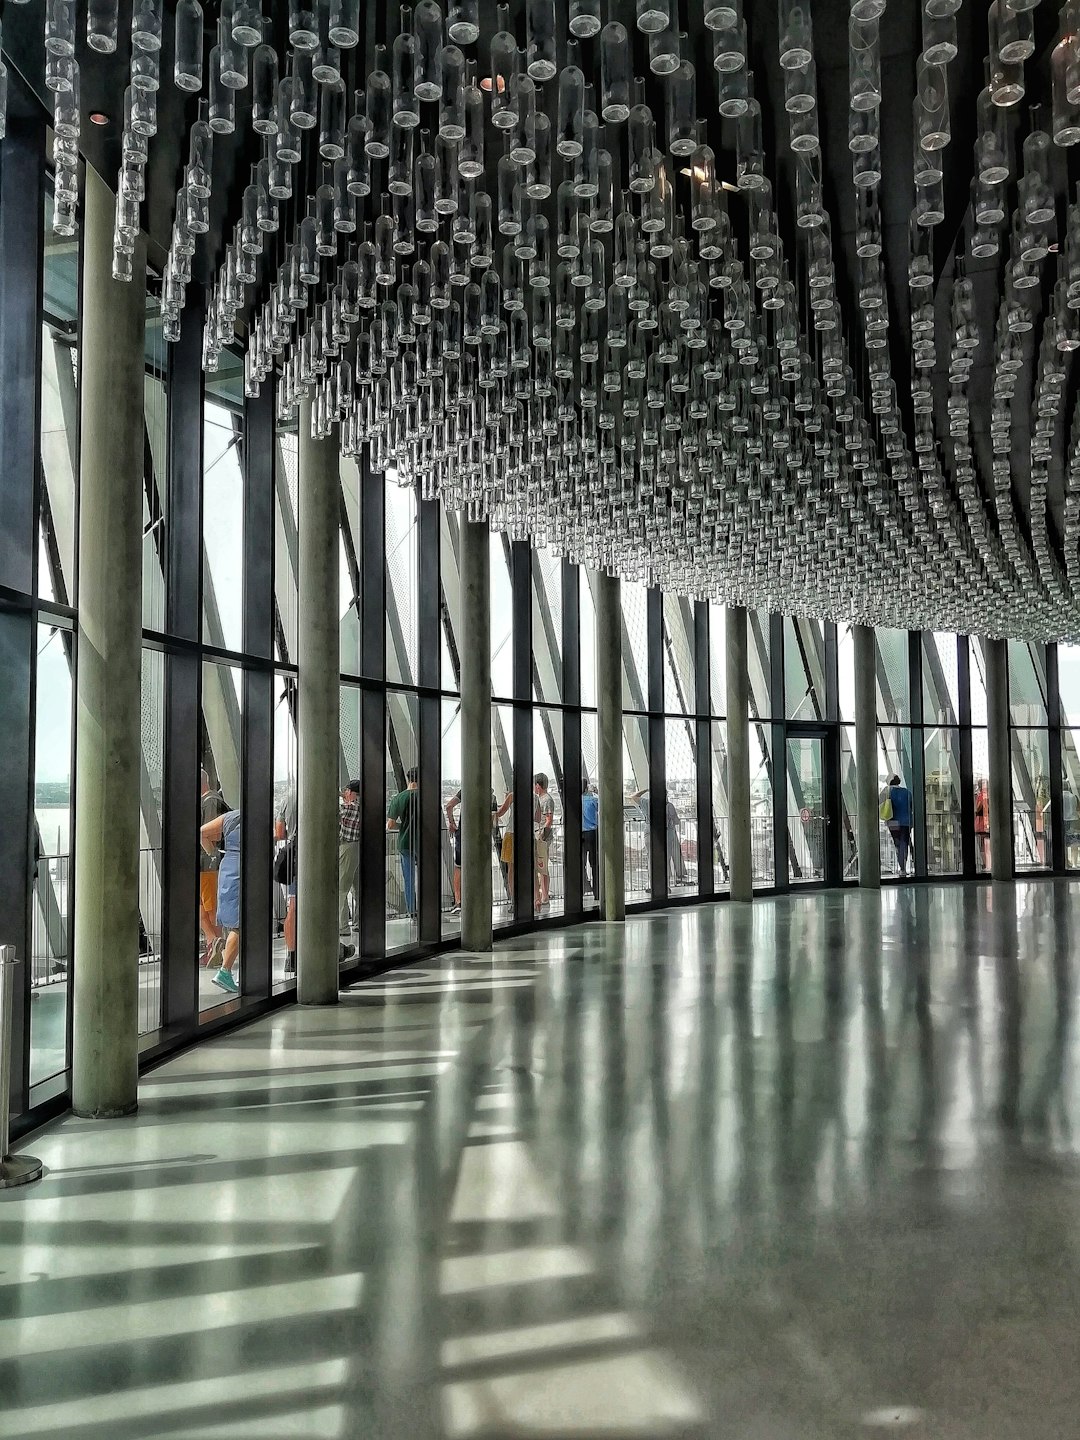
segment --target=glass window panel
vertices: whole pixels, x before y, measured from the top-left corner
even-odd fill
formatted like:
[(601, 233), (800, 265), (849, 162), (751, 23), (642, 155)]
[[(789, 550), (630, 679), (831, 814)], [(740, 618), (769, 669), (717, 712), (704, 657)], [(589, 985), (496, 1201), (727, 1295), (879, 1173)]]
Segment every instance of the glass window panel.
[[(498, 803), (494, 838), (498, 845), (497, 869), (493, 873), (493, 923), (498, 926), (511, 923), (514, 919), (513, 894), (513, 856), (515, 841), (515, 820), (513, 800), (514, 772), (514, 736), (512, 707), (505, 705), (492, 705), (492, 787)], [(525, 827), (526, 842), (531, 844), (531, 827)]]
[(983, 726), (987, 725), (986, 668), (984, 641), (979, 637), (973, 636), (968, 639), (969, 651), (970, 701), (971, 721), (973, 726)]
[(47, 193), (45, 203), (40, 436), (42, 483), (39, 528), (38, 591), (41, 599), (74, 604), (75, 553), (77, 538), (78, 349), (79, 271), (79, 238), (56, 237), (52, 232), (53, 195)]
[(771, 693), (771, 642), (770, 615), (764, 611), (751, 611), (748, 615), (748, 646), (749, 698), (750, 717), (756, 719), (769, 719), (773, 712)]
[(418, 647), (418, 507), (415, 487), (411, 484), (403, 486), (397, 483), (397, 471), (389, 470), (385, 480), (386, 606), (386, 675), (389, 680), (408, 685), (416, 684)]
[[(541, 774), (546, 778), (547, 796), (536, 794), (534, 801), (534, 859), (536, 871), (535, 897), (541, 917), (563, 915), (565, 908), (565, 849), (563, 788), (565, 780), (562, 759), (562, 716), (560, 711), (537, 708), (533, 714), (533, 753), (534, 779)], [(551, 803), (550, 822), (545, 824), (548, 798)]]
[(825, 656), (823, 623), (819, 620), (784, 617), (784, 660), (786, 713), (788, 718), (803, 721), (815, 721), (825, 716)]
[(879, 841), (881, 872), (883, 876), (899, 876), (901, 872), (900, 857), (906, 853), (906, 873), (912, 873), (914, 868), (914, 798), (912, 794), (912, 730), (907, 727), (879, 725), (877, 731), (878, 792), (881, 802), (894, 776), (909, 793), (912, 822), (906, 837), (899, 833), (897, 820), (890, 824), (879, 819)]
[[(341, 673), (353, 675), (361, 673), (361, 566), (362, 544), (361, 498), (362, 482), (359, 468), (353, 458), (342, 456), (339, 461), (339, 479), (341, 490), (338, 561), (339, 579), (339, 665)], [(387, 643), (389, 656), (389, 633)]]
[(1070, 869), (1080, 869), (1080, 731), (1073, 729), (1062, 729), (1061, 742), (1063, 781), (1062, 815), (1066, 865)]
[(241, 465), (242, 441), (242, 411), (211, 400), (208, 395), (204, 403), (203, 500), (203, 640), (209, 645), (239, 652), (243, 644), (243, 481)]
[(142, 655), (140, 815), (141, 824), (139, 877), (140, 927), (139, 968), (139, 1034), (145, 1035), (157, 1030), (161, 1023), (163, 855), (162, 836), (162, 799), (164, 776), (164, 706), (165, 658), (163, 652), (144, 649)]
[(772, 739), (771, 726), (752, 722), (750, 729), (749, 745), (750, 755), (751, 830), (753, 883), (757, 888), (775, 884), (774, 800), (771, 745)]
[(153, 290), (154, 283), (148, 275), (145, 335), (144, 418), (146, 443), (144, 447), (145, 467), (143, 494), (143, 597), (142, 614), (144, 627), (161, 631), (165, 629), (165, 547), (166, 535), (165, 508), (168, 494), (167, 401), (166, 389), (167, 347), (163, 332), (160, 298)]
[(963, 868), (962, 843), (960, 757), (960, 734), (959, 729), (928, 725), (923, 732), (927, 872), (932, 875), (960, 874)]
[(297, 655), (298, 555), (298, 441), (295, 427), (287, 432), (279, 425), (276, 435), (275, 454), (275, 521), (274, 582), (279, 628), (277, 639), (279, 661), (295, 664)]
[(418, 938), (417, 919), (419, 824), (418, 800), (409, 800), (409, 774), (418, 764), (418, 702), (415, 696), (389, 690), (386, 696), (386, 763), (385, 790), (388, 806), (388, 820), (394, 816), (396, 828), (387, 830), (386, 843), (386, 947), (388, 951), (415, 944)]
[(624, 805), (625, 897), (629, 902), (647, 899), (651, 891), (650, 845), (649, 838), (649, 751), (648, 718), (641, 715), (624, 715), (624, 782), (627, 798)]
[(726, 722), (713, 720), (710, 729), (711, 795), (712, 805), (712, 855), (714, 892), (729, 890), (730, 882), (729, 820), (729, 784)]
[(667, 712), (692, 714), (696, 712), (696, 667), (694, 621), (694, 602), (685, 597), (664, 593), (663, 598), (664, 702)]
[[(461, 874), (460, 792), (461, 788), (461, 719), (460, 702), (456, 699), (444, 699), (441, 703), (441, 846), (442, 865), (441, 886), (441, 932), (444, 937), (460, 934)], [(493, 900), (497, 893), (493, 883)]]
[(37, 656), (35, 726), (35, 892), (32, 916), (30, 1086), (68, 1069), (67, 1026), (70, 981), (72, 777), (72, 633), (43, 623), (37, 626)]
[(726, 607), (714, 601), (709, 601), (710, 672), (710, 713), (714, 716), (726, 716), (727, 705), (726, 686)]
[(909, 723), (911, 719), (908, 632), (903, 630), (877, 629), (874, 631), (877, 663), (876, 685), (878, 721), (885, 724)]
[(493, 533), (490, 538), (490, 626), (492, 693), (500, 698), (513, 698), (513, 587), (510, 567), (511, 553), (509, 543), (502, 535)]
[[(355, 685), (341, 685), (339, 689), (339, 743), (340, 749), (338, 781), (341, 811), (344, 815), (346, 787), (352, 788), (350, 782), (358, 781), (363, 792), (361, 690)], [(357, 947), (361, 919), (359, 874), (361, 859), (360, 841), (343, 841), (339, 826), (338, 867), (338, 921), (339, 943), (347, 947)]]
[(275, 882), (273, 889), (275, 918), (272, 972), (275, 991), (295, 984), (296, 910), (295, 848), (297, 817), (297, 790), (296, 680), (289, 676), (278, 675), (274, 718), (274, 766), (273, 789), (275, 825), (275, 860), (287, 849), (284, 861), (284, 883)]
[[(207, 661), (202, 666), (203, 764), (207, 788), (202, 798), (203, 847), (200, 851), (199, 899), (200, 907), (199, 1003), (201, 1013), (219, 1006), (243, 985), (242, 936), (240, 932), (240, 900), (242, 880), (239, 815), (242, 792), (242, 673), (239, 667)], [(214, 830), (208, 837), (205, 826), (214, 825)]]
[(1061, 724), (1066, 727), (1080, 723), (1080, 645), (1072, 645), (1061, 643), (1057, 646), (1058, 660), (1058, 676)]
[[(583, 714), (581, 718), (583, 785), (583, 833), (582, 837), (583, 899), (585, 909), (598, 904), (600, 888), (598, 770), (597, 755), (598, 751), (597, 718), (595, 714)], [(589, 794), (596, 800), (595, 815), (586, 815)]]
[(665, 725), (665, 761), (667, 788), (667, 800), (665, 822), (668, 886), (670, 895), (685, 895), (698, 893), (699, 836), (697, 806), (697, 773), (695, 721), (687, 719), (668, 719)]
[(824, 742), (820, 739), (789, 736), (786, 743), (787, 819), (789, 882), (794, 885), (819, 882), (825, 879), (825, 836), (826, 814), (824, 806)]
[(642, 584), (624, 581), (620, 587), (624, 629), (623, 660), (623, 705), (625, 710), (640, 711), (647, 709), (648, 696), (647, 589)]
[(841, 721), (853, 722), (855, 718), (855, 674), (854, 651), (854, 627), (846, 622), (837, 626), (838, 686), (839, 717)]
[(853, 726), (845, 725), (840, 728), (841, 821), (842, 829), (841, 851), (842, 859), (842, 873), (844, 881), (856, 879), (858, 875), (857, 794), (857, 776), (855, 756), (855, 731)]
[(556, 704), (563, 699), (562, 657), (562, 560), (547, 549), (539, 549), (532, 554), (532, 609), (533, 687), (535, 700)]
[(596, 634), (595, 611), (592, 587), (594, 575), (582, 565), (578, 570), (579, 579), (580, 633), (579, 641), (580, 655), (580, 689), (582, 706), (595, 707), (597, 703), (595, 638)]
[(939, 726), (952, 726), (958, 724), (960, 715), (958, 647), (956, 634), (947, 633), (922, 632), (922, 655), (924, 724)]
[(460, 521), (458, 513), (440, 505), (440, 583), (441, 589), (440, 650), (440, 669), (442, 689), (455, 692), (460, 689), (461, 614), (460, 567), (459, 563)]
[[(1050, 834), (1051, 822), (1048, 732), (1044, 729), (1014, 729), (1012, 733), (1012, 793), (1014, 858), (1017, 871), (1041, 870), (1049, 867), (1052, 862)], [(1026, 650), (1027, 645), (1019, 641), (1019, 648)]]
[(1046, 667), (1045, 646), (1040, 643), (1009, 640), (1008, 645), (1009, 696), (1012, 724), (1018, 726), (1038, 726), (1047, 724), (1046, 690)]
[(986, 728), (972, 728), (972, 741), (973, 797), (976, 867), (977, 873), (988, 873), (991, 867), (988, 738)]

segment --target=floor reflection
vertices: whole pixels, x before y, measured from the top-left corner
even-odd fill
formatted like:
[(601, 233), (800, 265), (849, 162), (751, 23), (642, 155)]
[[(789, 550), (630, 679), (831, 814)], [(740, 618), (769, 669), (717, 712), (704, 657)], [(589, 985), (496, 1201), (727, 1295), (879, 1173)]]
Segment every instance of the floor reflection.
[(1073, 1435), (1080, 1388), (1072, 1362), (1080, 1205), (1072, 912), (1080, 887), (1047, 882), (1014, 886), (922, 886), (721, 905), (519, 938), (490, 956), (450, 955), (355, 986), (336, 1011), (287, 1011), (193, 1051), (146, 1077), (138, 1118), (94, 1127), (71, 1119), (34, 1138), (50, 1174), (34, 1191), (0, 1198), (0, 1436), (370, 1436), (493, 1440), (860, 1436), (888, 1431), (953, 1439)]

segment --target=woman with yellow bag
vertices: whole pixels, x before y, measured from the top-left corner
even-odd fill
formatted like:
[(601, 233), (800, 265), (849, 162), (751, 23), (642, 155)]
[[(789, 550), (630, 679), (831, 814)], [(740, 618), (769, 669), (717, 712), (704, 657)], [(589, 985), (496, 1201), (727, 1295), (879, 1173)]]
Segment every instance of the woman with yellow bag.
[(910, 791), (901, 781), (899, 776), (893, 774), (883, 794), (879, 812), (881, 820), (885, 823), (895, 848), (901, 877), (906, 877), (912, 825), (912, 796)]

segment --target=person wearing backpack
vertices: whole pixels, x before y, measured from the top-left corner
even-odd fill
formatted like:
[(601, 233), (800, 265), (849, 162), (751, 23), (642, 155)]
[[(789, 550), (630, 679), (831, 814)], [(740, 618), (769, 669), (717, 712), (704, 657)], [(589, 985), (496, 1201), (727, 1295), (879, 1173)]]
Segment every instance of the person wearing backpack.
[(892, 775), (887, 790), (883, 795), (879, 813), (886, 825), (895, 848), (901, 877), (906, 877), (912, 825), (912, 793), (902, 782), (899, 776)]

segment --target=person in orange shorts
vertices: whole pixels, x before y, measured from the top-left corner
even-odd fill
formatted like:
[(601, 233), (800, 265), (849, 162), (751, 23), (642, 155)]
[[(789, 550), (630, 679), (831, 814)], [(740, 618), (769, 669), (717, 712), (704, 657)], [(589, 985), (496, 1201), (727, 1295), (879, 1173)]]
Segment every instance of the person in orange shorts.
[[(205, 966), (220, 967), (224, 950), (224, 937), (218, 921), (218, 871), (220, 863), (220, 851), (216, 849), (211, 853), (200, 847), (200, 923), (204, 944), (203, 962)], [(226, 813), (228, 808), (220, 792), (211, 787), (207, 770), (201, 769), (201, 813), (200, 828)]]

